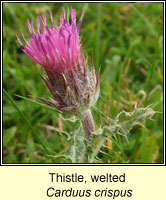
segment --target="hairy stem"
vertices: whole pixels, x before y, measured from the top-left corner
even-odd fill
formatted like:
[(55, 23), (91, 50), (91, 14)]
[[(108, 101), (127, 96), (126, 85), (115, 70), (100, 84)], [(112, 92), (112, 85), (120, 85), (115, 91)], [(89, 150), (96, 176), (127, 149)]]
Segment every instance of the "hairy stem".
[(92, 134), (95, 130), (95, 126), (92, 114), (90, 109), (86, 110), (85, 112), (81, 113), (80, 118), (82, 122), (84, 131), (85, 132), (85, 136), (89, 141), (91, 138)]

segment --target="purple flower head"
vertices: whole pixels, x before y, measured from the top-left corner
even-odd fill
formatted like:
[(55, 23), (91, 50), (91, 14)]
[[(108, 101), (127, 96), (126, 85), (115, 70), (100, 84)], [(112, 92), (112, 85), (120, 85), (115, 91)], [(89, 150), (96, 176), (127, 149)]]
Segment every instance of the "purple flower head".
[[(46, 21), (46, 16), (37, 17), (37, 21), (36, 19), (38, 33), (34, 32), (33, 21), (31, 24), (28, 18), (27, 22), (28, 26), (31, 37), (30, 41), (26, 40), (23, 33), (21, 32), (22, 36), (25, 41), (25, 45), (22, 44), (18, 36), (16, 35), (19, 42), (23, 48), (23, 52), (28, 56), (35, 62), (42, 65), (46, 70), (57, 72), (62, 72), (65, 70), (71, 69), (72, 67), (77, 65), (81, 62), (81, 58), (80, 49), (81, 46), (79, 38), (79, 33), (80, 27), (84, 12), (83, 11), (77, 27), (76, 22), (76, 10), (71, 8), (71, 24), (69, 21), (69, 8), (68, 6), (67, 17), (63, 7), (63, 12), (60, 18), (60, 26), (55, 27), (54, 24), (52, 14), (50, 10), (50, 16), (52, 25), (52, 29), (48, 27)], [(43, 27), (44, 27), (43, 31), (41, 30), (40, 23), (43, 23)]]
[[(82, 20), (85, 11), (83, 11), (80, 19), (77, 26), (76, 23), (76, 10), (71, 7), (71, 23), (69, 17), (69, 8), (68, 6), (67, 16), (63, 7), (63, 12), (60, 18), (60, 26), (55, 27), (51, 11), (50, 12), (50, 16), (52, 25), (52, 29), (48, 27), (46, 21), (46, 16), (37, 17), (37, 27), (38, 33), (35, 33), (33, 25), (33, 21), (31, 24), (29, 20), (27, 20), (28, 27), (31, 37), (30, 41), (25, 39), (24, 35), (21, 30), (22, 36), (26, 44), (24, 46), (18, 36), (16, 35), (18, 41), (21, 45), (25, 54), (30, 57), (30, 59), (44, 67), (46, 74), (41, 76), (45, 82), (53, 96), (55, 100), (47, 100), (39, 97), (39, 99), (50, 105), (55, 107), (60, 110), (64, 112), (73, 113), (79, 113), (84, 111), (91, 107), (96, 101), (98, 97), (99, 81), (99, 72), (96, 79), (93, 63), (92, 61), (92, 71), (90, 71), (88, 67), (87, 60), (81, 51), (81, 44), (79, 38), (79, 33)], [(42, 22), (44, 27), (42, 32), (40, 25), (40, 22)]]

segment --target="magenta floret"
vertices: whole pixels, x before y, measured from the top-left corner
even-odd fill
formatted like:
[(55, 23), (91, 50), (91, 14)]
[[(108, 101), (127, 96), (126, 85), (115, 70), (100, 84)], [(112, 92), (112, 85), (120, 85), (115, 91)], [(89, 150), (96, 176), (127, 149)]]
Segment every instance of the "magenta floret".
[[(42, 65), (46, 69), (50, 71), (63, 72), (66, 68), (70, 69), (73, 67), (78, 65), (82, 60), (80, 51), (81, 47), (79, 36), (79, 32), (84, 12), (83, 11), (77, 27), (76, 22), (76, 10), (71, 7), (71, 24), (69, 21), (69, 8), (68, 6), (67, 17), (63, 7), (63, 13), (60, 17), (60, 26), (55, 27), (54, 24), (52, 14), (50, 10), (50, 16), (52, 25), (52, 29), (48, 27), (46, 21), (46, 15), (37, 18), (36, 23), (37, 21), (37, 27), (38, 33), (35, 33), (33, 23), (34, 22), (30, 23), (29, 18), (27, 21), (28, 27), (31, 37), (30, 41), (26, 40), (21, 30), (21, 33), (23, 38), (26, 44), (24, 46), (21, 41), (17, 35), (16, 36), (19, 42), (23, 48), (23, 52), (28, 56), (35, 62)], [(40, 22), (42, 22), (44, 27), (43, 32), (40, 26)]]

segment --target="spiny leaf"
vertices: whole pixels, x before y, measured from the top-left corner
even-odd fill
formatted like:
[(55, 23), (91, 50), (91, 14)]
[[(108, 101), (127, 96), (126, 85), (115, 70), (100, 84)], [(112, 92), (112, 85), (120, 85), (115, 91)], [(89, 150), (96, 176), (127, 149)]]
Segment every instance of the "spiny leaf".
[(139, 125), (143, 126), (144, 121), (147, 119), (151, 119), (151, 118), (155, 113), (155, 111), (149, 107), (145, 107), (147, 108), (134, 108), (136, 109), (132, 112), (129, 112), (123, 111), (119, 113), (115, 119), (116, 120), (112, 120), (112, 122), (110, 126), (104, 128), (107, 130), (113, 135), (118, 134), (122, 135), (126, 137), (126, 136), (129, 132), (134, 126)]
[(90, 163), (94, 163), (95, 158), (96, 159), (99, 152), (105, 141), (105, 137), (103, 135), (99, 135), (95, 136), (94, 134), (93, 138), (93, 142), (91, 146), (91, 151), (89, 151), (90, 153), (88, 158), (89, 162)]

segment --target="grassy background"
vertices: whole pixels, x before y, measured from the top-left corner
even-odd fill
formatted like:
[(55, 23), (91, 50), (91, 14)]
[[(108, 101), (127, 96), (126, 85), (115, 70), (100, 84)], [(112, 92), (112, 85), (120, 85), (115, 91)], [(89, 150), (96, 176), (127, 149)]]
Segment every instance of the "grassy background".
[[(35, 22), (37, 16), (46, 13), (48, 17), (47, 21), (50, 25), (49, 14), (49, 8), (53, 13), (55, 25), (59, 25), (59, 17), (62, 10), (61, 7), (71, 5), (76, 9), (78, 18), (81, 16), (82, 8), (86, 9), (80, 33), (84, 51), (89, 55), (89, 64), (92, 53), (94, 56), (95, 68), (98, 69), (101, 63), (101, 90), (100, 97), (95, 108), (93, 108), (93, 112), (97, 127), (110, 123), (105, 116), (113, 118), (122, 110), (132, 111), (136, 102), (139, 107), (145, 107), (151, 104), (153, 109), (160, 112), (153, 117), (154, 121), (149, 120), (145, 123), (146, 128), (136, 127), (133, 129), (128, 137), (129, 143), (120, 135), (117, 142), (110, 136), (102, 149), (102, 153), (97, 156), (101, 159), (101, 163), (159, 163), (163, 162), (163, 120), (162, 116), (163, 108), (163, 22), (163, 3), (56, 3), (3, 3), (3, 87), (5, 90), (3, 94), (3, 163), (61, 163), (68, 162), (61, 156), (69, 146), (64, 135), (59, 134), (57, 130), (71, 132), (74, 130), (75, 123), (64, 119), (62, 115), (56, 111), (32, 102), (15, 96), (17, 94), (27, 98), (30, 95), (42, 97), (46, 98), (50, 96), (47, 88), (41, 79), (39, 75), (42, 71), (42, 67), (31, 61), (27, 56), (22, 53), (21, 48), (15, 37), (16, 33), (20, 36), (20, 28), (25, 34), (26, 38), (30, 38), (26, 22), (27, 18)], [(46, 152), (49, 152), (57, 157), (48, 156)]]

